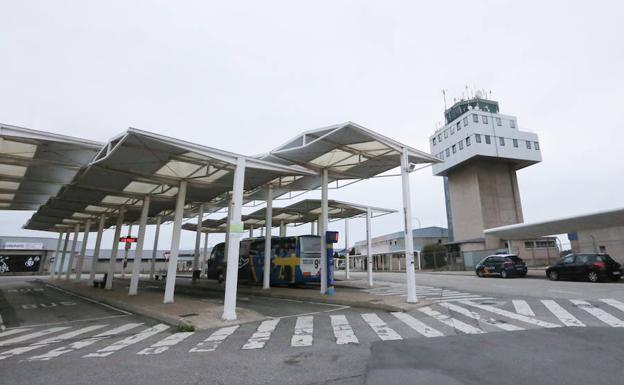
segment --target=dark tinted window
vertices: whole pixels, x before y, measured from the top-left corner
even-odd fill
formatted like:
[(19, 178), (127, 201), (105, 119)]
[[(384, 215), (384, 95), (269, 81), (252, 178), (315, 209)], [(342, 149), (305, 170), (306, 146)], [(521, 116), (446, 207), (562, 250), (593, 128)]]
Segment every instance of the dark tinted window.
[(563, 259), (563, 263), (570, 264), (574, 262), (574, 255), (569, 255), (571, 256), (567, 256)]
[(509, 256), (505, 258), (506, 261), (510, 261), (515, 263), (519, 263), (523, 262), (523, 260), (517, 256)]

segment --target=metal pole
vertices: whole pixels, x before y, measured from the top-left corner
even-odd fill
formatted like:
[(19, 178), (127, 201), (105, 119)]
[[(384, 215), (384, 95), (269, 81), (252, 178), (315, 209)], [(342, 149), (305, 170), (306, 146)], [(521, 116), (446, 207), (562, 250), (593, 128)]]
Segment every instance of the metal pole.
[(54, 256), (54, 265), (50, 264), (50, 274), (53, 279), (56, 275), (56, 271), (59, 264), (59, 255), (61, 247), (63, 233), (59, 231), (59, 236)]
[(272, 186), (268, 185), (267, 194), (265, 214), (265, 240), (264, 257), (263, 280), (263, 289), (270, 289), (270, 284), (272, 247), (271, 243), (272, 239), (272, 205), (273, 195)]
[(315, 235), (315, 221), (311, 221), (310, 224), (311, 225), (310, 232), (311, 235)]
[(204, 242), (203, 259), (203, 263), (207, 274), (208, 261), (209, 257), (208, 252), (208, 244), (209, 234), (207, 231), (204, 236)]
[(327, 291), (328, 272), (327, 257), (327, 244), (325, 235), (328, 228), (328, 169), (323, 169), (321, 173), (321, 216), (319, 224), (320, 229), (319, 233), (321, 240), (320, 245), (321, 243), (321, 284), (320, 293), (324, 295)]
[(95, 248), (93, 253), (91, 267), (89, 277), (89, 285), (92, 285), (95, 278), (96, 271), (97, 267), (97, 264), (100, 252), (102, 237), (105, 224), (105, 219), (106, 219), (105, 215), (101, 215), (100, 218), (96, 240)]
[(77, 264), (76, 273), (76, 281), (79, 282), (81, 278), (84, 261), (85, 258), (88, 239), (91, 225), (91, 220), (87, 218), (85, 225), (85, 230), (83, 234), (83, 237), (81, 250)]
[(230, 223), (227, 230), (227, 234), (229, 234), (229, 238), (226, 273), (224, 308), (222, 318), (224, 320), (236, 320), (236, 300), (238, 273), (238, 267), (240, 240), (243, 230), (243, 225), (241, 221), (241, 214), (243, 199), (244, 182), (246, 162), (245, 158), (239, 157), (237, 161), (233, 182), (231, 211), (228, 215)]
[(63, 271), (65, 259), (66, 257), (69, 240), (70, 235), (70, 231), (67, 231), (65, 237), (63, 249), (62, 253), (61, 258), (59, 269), (58, 269), (56, 278), (59, 279), (61, 278)]
[(75, 254), (78, 241), (78, 237), (80, 226), (79, 224), (76, 224), (74, 230), (74, 234), (69, 261), (68, 268), (67, 270), (65, 279), (69, 281), (73, 265), (74, 258), (74, 254)]
[(368, 283), (371, 288), (373, 285), (373, 257), (372, 250), (371, 227), (371, 217), (372, 213), (371, 209), (367, 206), (366, 219), (366, 230), (367, 252), (367, 261)]
[(253, 238), (253, 230), (254, 230), (253, 226), (250, 226), (249, 231), (249, 238)]
[(149, 210), (151, 199), (150, 195), (146, 195), (143, 200), (138, 232), (137, 239), (138, 237), (133, 261), (132, 272), (129, 290), (129, 295), (137, 295), (138, 289), (139, 278), (142, 262), (145, 235)]
[[(121, 270), (121, 274), (122, 278), (125, 277), (125, 270), (127, 262), (129, 250), (131, 246), (131, 242), (129, 247), (127, 243), (124, 246), (124, 255)], [(128, 235), (126, 236), (131, 237), (132, 235), (132, 222), (128, 227)]]
[(119, 241), (125, 213), (125, 206), (121, 206), (118, 211), (118, 213), (115, 230), (113, 242), (109, 263), (108, 273), (106, 282), (105, 287), (106, 290), (112, 290), (113, 278), (116, 268), (116, 262), (118, 253)]
[(410, 192), (409, 169), (409, 161), (407, 149), (405, 147), (402, 152), (401, 161), (402, 193), (403, 201), (404, 231), (406, 266), (407, 300), (408, 303), (414, 303), (418, 302), (416, 294), (416, 281), (414, 265), (414, 253), (412, 229), (412, 224), (411, 199)]
[(282, 220), (280, 223), (280, 237), (286, 237), (286, 225), (284, 221)]
[(201, 232), (203, 220), (204, 205), (203, 203), (199, 205), (197, 219), (198, 217), (198, 222), (196, 230), (195, 246), (192, 269), (193, 271), (192, 282), (196, 282), (196, 279), (200, 277), (197, 274), (197, 278), (195, 271), (199, 270), (201, 272), (199, 265), (200, 250), (201, 238)]
[(348, 240), (348, 230), (349, 232), (348, 223), (348, 218), (345, 218), (345, 262), (346, 260), (345, 270), (346, 280), (350, 279), (350, 251), (348, 245), (349, 245)]
[(159, 237), (161, 221), (161, 216), (157, 216), (156, 221), (156, 225), (154, 241), (152, 253), (152, 257), (150, 267), (150, 279), (154, 279), (155, 269), (156, 256), (157, 254)]
[(184, 212), (184, 208), (186, 196), (187, 182), (183, 180), (180, 183), (176, 200), (176, 204), (172, 234), (172, 237), (165, 289), (165, 293), (163, 303), (174, 303), (174, 294), (176, 279), (178, 257), (181, 233), (181, 226)]

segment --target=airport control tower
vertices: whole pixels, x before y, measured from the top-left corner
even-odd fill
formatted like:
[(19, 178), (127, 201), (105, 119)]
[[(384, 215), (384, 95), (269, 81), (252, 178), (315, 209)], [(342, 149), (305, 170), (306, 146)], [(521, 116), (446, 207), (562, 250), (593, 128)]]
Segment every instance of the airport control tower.
[(484, 98), (478, 90), (474, 98), (458, 101), (445, 111), (445, 125), (436, 131), (430, 138), (431, 153), (440, 158), (444, 162), (433, 165), (433, 174), (444, 177), (444, 185), (450, 242), (459, 244), (462, 251), (495, 249), (505, 247), (499, 239), (484, 236), (483, 229), (524, 222), (517, 180), (516, 171), (541, 161), (541, 155), (538, 137), (535, 133), (520, 130), (515, 116), (500, 114), (498, 102)]

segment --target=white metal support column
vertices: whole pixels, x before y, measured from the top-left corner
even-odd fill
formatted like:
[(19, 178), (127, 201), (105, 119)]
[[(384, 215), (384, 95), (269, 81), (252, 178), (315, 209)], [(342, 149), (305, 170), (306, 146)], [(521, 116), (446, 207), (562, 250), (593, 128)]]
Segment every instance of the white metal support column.
[(416, 282), (414, 260), (414, 253), (412, 227), (411, 197), (410, 192), (409, 167), (409, 162), (407, 149), (404, 148), (402, 153), (401, 160), (402, 193), (403, 201), (404, 231), (406, 266), (407, 303), (414, 303), (418, 302), (416, 294)]
[(508, 246), (508, 254), (513, 254), (512, 241), (510, 240), (507, 242)]
[(348, 245), (349, 245), (348, 240), (348, 235), (349, 229), (348, 225), (349, 219), (345, 217), (345, 230), (344, 234), (345, 238), (345, 276), (347, 280), (350, 279), (350, 251)]
[(224, 308), (222, 318), (224, 320), (236, 320), (236, 301), (237, 289), (238, 267), (240, 241), (243, 231), (243, 225), (241, 221), (241, 214), (243, 201), (244, 183), (246, 160), (242, 157), (237, 159), (233, 182), (231, 210), (228, 214), (229, 220), (229, 225), (227, 229), (227, 233), (229, 237), (226, 278), (225, 287)]
[(87, 218), (85, 225), (85, 230), (83, 234), (82, 244), (76, 270), (76, 276), (75, 278), (78, 283), (81, 278), (84, 261), (86, 253), (87, 244), (90, 231), (91, 224), (91, 220)]
[(287, 233), (286, 230), (286, 225), (284, 221), (282, 220), (280, 223), (280, 227), (279, 236), (281, 237), (285, 237)]
[(64, 264), (67, 252), (70, 234), (70, 230), (65, 233), (65, 238), (60, 263), (57, 270), (57, 274), (56, 278), (59, 279), (61, 278), (63, 272)]
[(111, 251), (107, 278), (105, 286), (105, 290), (112, 290), (113, 278), (116, 268), (116, 262), (118, 253), (119, 241), (123, 224), (125, 213), (125, 207), (121, 206), (118, 211), (118, 214), (115, 229), (113, 244)]
[(52, 278), (54, 278), (57, 272), (56, 271), (59, 264), (59, 259), (60, 255), (59, 255), (61, 247), (63, 234), (62, 232), (59, 232), (59, 235), (55, 252), (54, 257), (54, 264), (50, 263), (50, 274)]
[[(124, 255), (122, 263), (121, 272), (122, 279), (124, 276), (125, 278), (125, 271), (127, 263), (128, 255), (131, 246), (131, 242), (128, 246), (127, 242), (125, 245), (124, 243)], [(132, 228), (133, 226), (131, 222), (128, 227), (128, 231), (127, 235), (128, 237), (132, 237)]]
[(263, 289), (269, 289), (270, 287), (271, 259), (272, 249), (271, 241), (272, 229), (272, 216), (273, 218), (272, 207), (273, 193), (272, 186), (269, 185), (267, 189), (267, 193), (265, 215), (265, 243), (264, 256), (263, 279)]
[(138, 232), (137, 239), (138, 237), (133, 261), (132, 272), (129, 290), (129, 295), (137, 295), (138, 291), (139, 276), (141, 268), (142, 262), (144, 243), (145, 236), (148, 216), (151, 199), (150, 195), (146, 195), (143, 200)]
[(249, 238), (253, 238), (254, 233), (254, 229), (253, 226), (250, 226), (249, 231)]
[(315, 235), (315, 221), (311, 221), (310, 224), (311, 228), (310, 229), (310, 233), (311, 235)]
[(208, 254), (208, 246), (209, 234), (207, 231), (204, 236), (203, 259), (204, 268), (206, 271), (206, 275), (208, 271), (208, 269), (207, 271), (209, 255)]
[(91, 267), (89, 277), (89, 285), (91, 286), (95, 280), (95, 276), (97, 268), (97, 264), (100, 252), (101, 246), (102, 237), (104, 229), (105, 223), (105, 219), (106, 219), (105, 215), (101, 215), (98, 227), (98, 230), (96, 238), (96, 242), (93, 254), (92, 259)]
[(156, 221), (156, 225), (154, 241), (152, 253), (152, 255), (150, 267), (150, 279), (154, 279), (155, 269), (156, 256), (157, 254), (159, 237), (161, 221), (161, 216), (157, 216)]
[(370, 208), (367, 208), (366, 219), (366, 231), (367, 253), (367, 273), (368, 283), (371, 288), (373, 284), (373, 260), (372, 249), (371, 226), (371, 220), (372, 212)]
[(72, 241), (71, 252), (69, 258), (68, 268), (67, 270), (65, 279), (69, 281), (72, 269), (77, 246), (79, 233), (80, 225), (76, 223), (74, 231), (73, 243)]
[(203, 203), (199, 205), (197, 218), (198, 222), (196, 230), (195, 245), (193, 261), (192, 268), (193, 273), (193, 277), (192, 282), (196, 281), (195, 271), (200, 270), (199, 264), (201, 240), (201, 232), (203, 219), (204, 207)]
[(187, 181), (181, 181), (179, 186), (178, 193), (176, 200), (176, 204), (172, 234), (172, 238), (170, 250), (170, 255), (168, 264), (164, 298), (163, 303), (174, 303), (174, 293), (176, 280), (177, 266), (181, 233), (181, 228), (184, 211), (187, 185)]
[(320, 252), (321, 260), (321, 283), (320, 294), (326, 294), (328, 286), (328, 279), (327, 275), (328, 271), (327, 258), (327, 244), (325, 235), (328, 228), (328, 169), (323, 169), (321, 173), (321, 215), (319, 223), (320, 224), (319, 228), (320, 228), (319, 234), (321, 239), (321, 254)]
[(229, 228), (230, 228), (233, 209), (233, 202), (231, 198), (228, 204), (228, 213), (226, 221), (225, 243), (224, 248), (224, 259), (226, 262), (229, 261), (228, 257), (229, 253), (230, 235)]

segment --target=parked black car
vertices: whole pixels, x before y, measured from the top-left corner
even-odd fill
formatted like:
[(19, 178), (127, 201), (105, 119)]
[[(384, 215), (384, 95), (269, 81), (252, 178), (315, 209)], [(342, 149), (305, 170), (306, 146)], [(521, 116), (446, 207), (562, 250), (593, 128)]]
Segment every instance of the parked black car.
[(516, 255), (508, 254), (500, 254), (498, 255), (490, 255), (479, 262), (475, 268), (475, 273), (480, 277), (492, 275), (498, 275), (503, 278), (507, 278), (511, 276), (525, 277), (527, 274), (527, 268), (525, 262)]
[(570, 254), (566, 256), (554, 265), (547, 268), (546, 273), (548, 278), (555, 281), (561, 279), (586, 279), (592, 282), (597, 282), (603, 280), (608, 280), (619, 281), (623, 273), (622, 266), (606, 254), (595, 254)]

